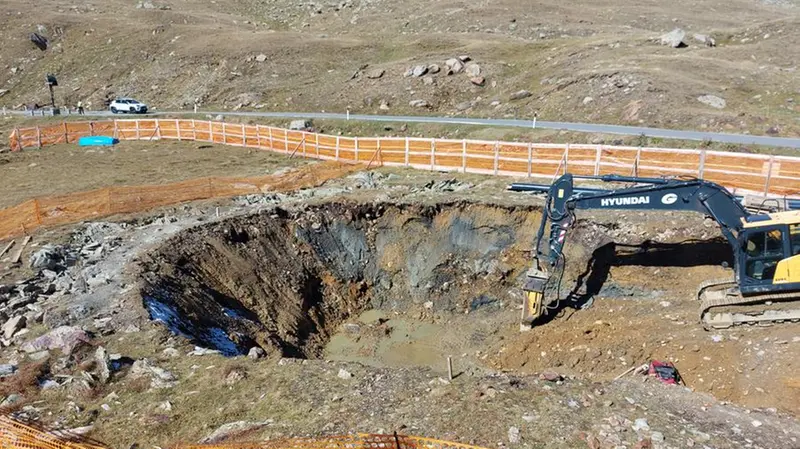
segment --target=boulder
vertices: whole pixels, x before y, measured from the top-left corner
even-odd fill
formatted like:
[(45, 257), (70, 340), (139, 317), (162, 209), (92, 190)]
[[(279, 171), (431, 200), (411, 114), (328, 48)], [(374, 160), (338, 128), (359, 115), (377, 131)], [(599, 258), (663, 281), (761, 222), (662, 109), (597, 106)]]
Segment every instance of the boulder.
[(510, 101), (514, 101), (524, 99), (532, 96), (532, 93), (526, 90), (520, 90), (520, 91), (513, 93), (510, 97)]
[(266, 352), (261, 348), (256, 346), (251, 348), (248, 353), (248, 358), (252, 359), (254, 360), (263, 358), (266, 356)]
[(478, 64), (472, 63), (470, 63), (465, 66), (465, 72), (468, 76), (473, 77), (477, 77), (481, 75), (481, 68)]
[(255, 57), (255, 61), (261, 63), (266, 62), (267, 60), (267, 56), (264, 54), (260, 54)]
[(58, 271), (59, 266), (64, 260), (63, 252), (58, 248), (52, 245), (45, 245), (31, 255), (30, 260), (30, 267), (33, 269), (37, 269), (41, 270), (46, 269), (52, 271)]
[(478, 77), (473, 77), (470, 79), (471, 83), (477, 86), (484, 86), (486, 81), (484, 77), (480, 76), (476, 76)]
[(410, 107), (424, 108), (429, 107), (429, 104), (424, 100), (413, 100), (409, 102)]
[(464, 63), (459, 60), (460, 59), (452, 58), (445, 61), (445, 65), (447, 66), (448, 70), (448, 74), (457, 74), (463, 71), (464, 67)]
[(418, 65), (412, 68), (412, 76), (417, 77), (421, 77), (425, 75), (428, 71), (428, 70), (427, 66), (423, 65)]
[(3, 336), (5, 340), (9, 340), (18, 332), (26, 326), (27, 320), (24, 315), (20, 315), (12, 318), (3, 324), (2, 328)]
[(228, 423), (221, 426), (207, 436), (200, 440), (200, 444), (205, 444), (218, 443), (234, 436), (255, 431), (267, 426), (273, 422), (271, 421), (259, 422), (254, 422), (240, 421)]
[(713, 95), (704, 95), (697, 97), (698, 101), (704, 104), (717, 109), (722, 109), (726, 107), (726, 102), (723, 98)]
[(693, 36), (695, 40), (703, 44), (708, 47), (714, 47), (716, 46), (716, 42), (715, 38), (709, 35), (699, 34), (694, 34)]
[(109, 356), (107, 352), (103, 346), (99, 346), (95, 353), (95, 360), (97, 367), (97, 374), (100, 382), (105, 384), (109, 381), (111, 373), (110, 366)]
[(659, 42), (663, 45), (669, 46), (673, 48), (677, 48), (686, 46), (684, 39), (686, 35), (685, 31), (679, 28), (676, 28), (670, 32), (663, 35), (659, 37)]
[(432, 64), (428, 66), (428, 73), (433, 74), (438, 74), (441, 70), (440, 66), (437, 64)]
[(151, 381), (151, 388), (169, 388), (175, 385), (177, 378), (174, 374), (153, 364), (147, 359), (141, 359), (134, 362), (131, 368), (130, 375), (134, 378), (150, 377)]
[(71, 354), (78, 346), (89, 343), (90, 339), (87, 333), (77, 327), (67, 326), (61, 326), (48, 333), (24, 344), (21, 348), (25, 353), (33, 353), (42, 351), (59, 349), (65, 354)]
[(17, 366), (12, 364), (0, 364), (0, 378), (9, 376), (14, 374), (17, 370)]
[(372, 79), (378, 79), (383, 77), (385, 73), (385, 69), (374, 69), (366, 73), (367, 78)]

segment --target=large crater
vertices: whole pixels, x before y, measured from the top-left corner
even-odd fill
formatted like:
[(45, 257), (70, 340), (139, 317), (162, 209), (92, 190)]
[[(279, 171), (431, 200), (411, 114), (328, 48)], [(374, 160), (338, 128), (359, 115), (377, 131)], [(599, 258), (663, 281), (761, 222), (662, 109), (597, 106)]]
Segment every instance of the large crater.
[(165, 322), (173, 332), (183, 334), (202, 346), (215, 348), (230, 356), (245, 353), (254, 345), (287, 357), (320, 358), (327, 342), (343, 322), (369, 309), (397, 311), (433, 309), (438, 313), (463, 312), (481, 304), (519, 300), (519, 284), (529, 263), (530, 249), (540, 215), (534, 208), (504, 207), (464, 203), (431, 206), (409, 205), (332, 203), (300, 210), (277, 209), (187, 230), (164, 245), (143, 263), (142, 298), (152, 318)]

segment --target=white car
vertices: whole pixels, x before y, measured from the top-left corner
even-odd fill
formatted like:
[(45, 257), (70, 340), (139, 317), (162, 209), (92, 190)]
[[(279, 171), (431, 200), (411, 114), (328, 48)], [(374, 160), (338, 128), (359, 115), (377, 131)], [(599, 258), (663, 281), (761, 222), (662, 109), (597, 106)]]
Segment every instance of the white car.
[(111, 112), (115, 114), (120, 113), (138, 113), (142, 114), (146, 113), (148, 109), (147, 105), (136, 100), (129, 98), (118, 98), (111, 102), (109, 106)]

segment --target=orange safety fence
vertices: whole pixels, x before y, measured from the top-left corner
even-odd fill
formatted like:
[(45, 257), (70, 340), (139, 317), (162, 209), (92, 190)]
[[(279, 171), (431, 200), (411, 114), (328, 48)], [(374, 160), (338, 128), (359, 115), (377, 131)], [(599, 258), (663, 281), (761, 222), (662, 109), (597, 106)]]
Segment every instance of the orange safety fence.
[[(355, 435), (334, 436), (311, 438), (291, 438), (250, 442), (224, 442), (212, 444), (178, 444), (174, 449), (482, 449), (481, 447), (442, 440), (406, 435), (357, 434)], [(23, 423), (8, 416), (0, 416), (0, 448), (7, 449), (110, 449), (107, 445), (67, 431), (51, 430), (35, 424)]]
[(781, 156), (688, 149), (566, 144), (544, 144), (509, 142), (395, 137), (368, 138), (336, 136), (264, 126), (184, 119), (153, 119), (147, 118), (93, 122), (70, 122), (54, 125), (15, 129), (10, 136), (11, 149), (17, 150), (78, 141), (81, 136), (98, 135), (112, 136), (122, 140), (153, 140), (164, 139), (191, 140), (264, 149), (298, 157), (366, 163), (370, 166), (400, 166), (431, 170), (552, 179), (565, 172), (581, 175), (617, 174), (646, 177), (667, 176), (690, 176), (717, 182), (737, 194), (753, 193), (774, 196), (800, 195), (800, 157)]
[(85, 437), (68, 431), (46, 429), (33, 424), (25, 424), (6, 415), (0, 415), (0, 448), (5, 449), (108, 449), (108, 446)]
[(194, 179), (170, 184), (114, 187), (33, 199), (12, 207), (0, 210), (0, 240), (31, 231), (39, 227), (61, 225), (115, 214), (139, 212), (189, 201), (282, 191), (318, 186), (326, 181), (363, 168), (358, 165), (332, 162), (307, 166), (284, 174), (242, 178), (232, 177), (223, 178), (213, 177)]

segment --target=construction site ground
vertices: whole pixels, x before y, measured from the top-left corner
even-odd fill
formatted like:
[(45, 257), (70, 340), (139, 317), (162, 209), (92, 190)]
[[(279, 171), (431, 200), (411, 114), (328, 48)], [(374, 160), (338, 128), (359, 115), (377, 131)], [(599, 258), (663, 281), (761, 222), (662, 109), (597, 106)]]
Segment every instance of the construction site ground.
[[(561, 289), (597, 292), (583, 309), (565, 308), (548, 322), (526, 333), (519, 332), (520, 282), (540, 216), (541, 198), (504, 191), (511, 179), (378, 168), (295, 193), (270, 193), (219, 201), (205, 201), (35, 233), (17, 266), (0, 256), (0, 284), (11, 284), (38, 275), (29, 266), (30, 257), (47, 243), (79, 255), (63, 273), (89, 281), (85, 287), (40, 296), (34, 304), (44, 313), (0, 351), (0, 361), (20, 366), (16, 374), (0, 380), (3, 397), (22, 396), (3, 404), (40, 423), (73, 429), (91, 426), (90, 435), (115, 447), (146, 447), (198, 441), (230, 422), (229, 441), (289, 436), (394, 431), (495, 447), (646, 447), (648, 439), (652, 447), (789, 448), (799, 445), (800, 379), (797, 375), (800, 344), (797, 323), (706, 332), (698, 322), (695, 288), (704, 280), (729, 275), (722, 265), (731, 256), (715, 225), (698, 216), (674, 213), (582, 213), (567, 249), (567, 265)], [(0, 188), (4, 207), (35, 196), (122, 184), (162, 183), (192, 177), (273, 173), (312, 163), (245, 149), (199, 148), (197, 143), (126, 143), (102, 152), (64, 146), (0, 155)], [(60, 326), (81, 326), (92, 338), (66, 356), (56, 349), (37, 361), (24, 345)], [(674, 361), (687, 387), (663, 385), (647, 376), (618, 374), (652, 359)], [(264, 358), (228, 357), (196, 347), (236, 352), (255, 341), (267, 351)], [(228, 335), (216, 347), (201, 325), (211, 323)], [(104, 377), (97, 354), (100, 346), (112, 356), (111, 372)], [(87, 241), (104, 242), (100, 256), (86, 255)], [(452, 357), (455, 377), (448, 381), (446, 357)], [(223, 307), (202, 302), (210, 290)], [(657, 242), (649, 252), (638, 252), (645, 241)], [(167, 309), (186, 313), (178, 317), (161, 314)], [(307, 285), (317, 285), (310, 300)], [(554, 372), (564, 380), (550, 381)]]

